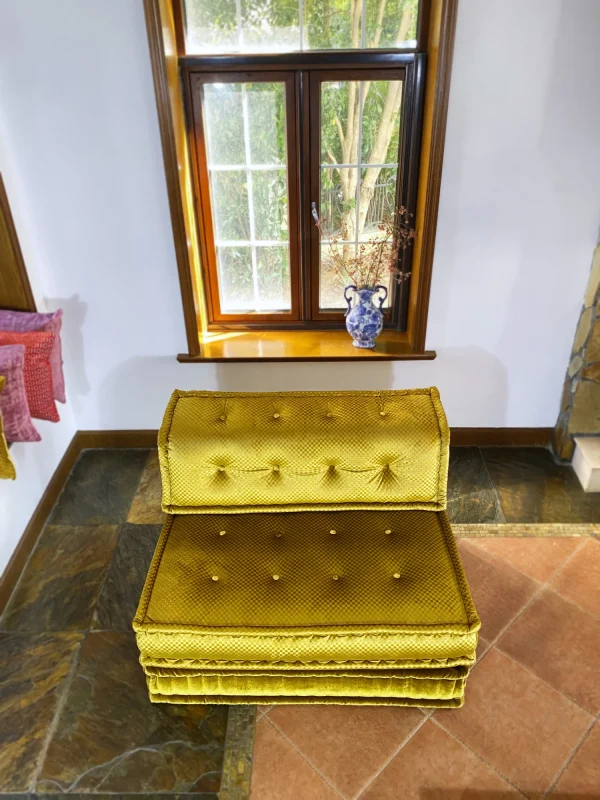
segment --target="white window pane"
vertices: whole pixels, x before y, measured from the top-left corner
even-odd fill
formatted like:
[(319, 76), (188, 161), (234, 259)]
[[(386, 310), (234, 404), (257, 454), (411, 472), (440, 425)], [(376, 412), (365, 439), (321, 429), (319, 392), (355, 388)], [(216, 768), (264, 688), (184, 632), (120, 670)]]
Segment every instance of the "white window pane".
[(209, 2), (205, 0), (185, 0), (184, 7), (186, 22), (186, 52), (191, 53), (203, 53), (236, 52), (238, 48), (238, 17), (236, 0), (221, 0)]
[(256, 165), (279, 164), (286, 164), (286, 153), (285, 94), (285, 87), (283, 83), (257, 83), (246, 85), (251, 148), (251, 162)]
[(207, 143), (207, 153), (209, 165), (232, 165), (245, 163), (244, 145), (244, 137), (241, 88), (239, 84), (205, 84), (203, 94), (203, 106)]
[(236, 0), (184, 0), (187, 31), (186, 48), (187, 53), (248, 53), (291, 52), (302, 50), (363, 49), (415, 47), (418, 12), (418, 0), (348, 0)]
[(241, 0), (241, 37), (240, 50), (244, 52), (282, 52), (299, 51), (300, 46), (299, 4), (298, 0)]
[(418, 0), (397, 0), (385, 3), (383, 17), (379, 16), (382, 5), (380, 0), (365, 0), (366, 6), (365, 35), (367, 48), (407, 48), (416, 47), (416, 40), (418, 13)]
[(216, 238), (220, 240), (233, 241), (244, 241), (251, 238), (249, 213), (247, 175), (246, 170), (235, 170), (231, 171), (212, 171), (210, 180), (212, 208)]
[(260, 247), (256, 248), (257, 258), (257, 266), (259, 282), (259, 291), (262, 309), (270, 311), (290, 311), (290, 280), (289, 247), (284, 247)]
[[(336, 248), (346, 262), (364, 247), (367, 255), (370, 251), (369, 241), (380, 236), (379, 225), (393, 215), (396, 204), (396, 185), (398, 169), (402, 81), (323, 82), (321, 92), (321, 153), (320, 206), (323, 229), (326, 235), (343, 241)], [(322, 309), (346, 308), (342, 293), (343, 286), (354, 282), (350, 275), (336, 273), (332, 266), (330, 245), (324, 243), (321, 249), (320, 278), (320, 304)], [(379, 275), (379, 282), (391, 288), (390, 272)], [(384, 307), (391, 304), (391, 293)]]
[(285, 86), (281, 81), (248, 83), (205, 84), (203, 88), (203, 104), (206, 145), (221, 308), (222, 313), (251, 313), (290, 312), (291, 306), (288, 212), (288, 187), (285, 104)]
[[(322, 243), (321, 249), (319, 297), (320, 308), (323, 310), (345, 310), (347, 307), (343, 295), (345, 286), (353, 283), (346, 275), (338, 273), (332, 264), (329, 245)], [(354, 243), (345, 246), (349, 254), (354, 255), (355, 249)]]
[(219, 280), (220, 304), (223, 313), (237, 313), (253, 310), (255, 293), (252, 264), (252, 255), (250, 247), (217, 247), (217, 253)]
[(287, 171), (283, 170), (275, 170), (253, 171), (254, 212), (255, 216), (255, 239), (260, 240), (280, 240), (287, 241), (289, 235), (288, 226)]

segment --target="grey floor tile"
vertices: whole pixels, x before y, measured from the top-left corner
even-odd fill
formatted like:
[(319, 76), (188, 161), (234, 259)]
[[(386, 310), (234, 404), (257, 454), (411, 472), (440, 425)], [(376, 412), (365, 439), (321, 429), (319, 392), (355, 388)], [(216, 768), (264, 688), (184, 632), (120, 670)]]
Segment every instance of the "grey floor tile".
[(36, 789), (38, 793), (82, 792), (127, 794), (132, 793), (217, 793), (220, 785), (228, 706), (154, 704), (150, 702), (133, 634), (117, 632), (91, 632), (84, 639), (76, 669), (40, 773)]
[(507, 522), (536, 523), (573, 523), (600, 522), (600, 494), (584, 493), (570, 465), (557, 464), (549, 450), (544, 448), (502, 447), (481, 448), (484, 460), (498, 494)]
[(448, 512), (450, 520), (457, 523), (500, 523), (505, 521), (497, 494), (487, 470), (478, 447), (457, 447), (451, 448), (450, 457), (448, 487)]
[(93, 611), (106, 575), (117, 540), (118, 527), (114, 525), (93, 526), (46, 526), (15, 590), (0, 623), (0, 629), (27, 631), (52, 631), (87, 630), (91, 623)]
[(112, 561), (104, 582), (101, 594), (94, 611), (92, 625), (93, 629), (130, 631), (132, 623), (150, 564), (161, 530), (161, 525), (144, 525), (126, 524), (121, 527), (118, 542), (113, 555)]
[(119, 523), (125, 522), (148, 456), (148, 450), (138, 449), (95, 449), (84, 451), (79, 458), (54, 508), (49, 521), (53, 524), (86, 525)]
[(0, 633), (0, 792), (26, 792), (31, 787), (56, 709), (67, 678), (73, 657), (82, 638), (80, 634), (42, 634)]

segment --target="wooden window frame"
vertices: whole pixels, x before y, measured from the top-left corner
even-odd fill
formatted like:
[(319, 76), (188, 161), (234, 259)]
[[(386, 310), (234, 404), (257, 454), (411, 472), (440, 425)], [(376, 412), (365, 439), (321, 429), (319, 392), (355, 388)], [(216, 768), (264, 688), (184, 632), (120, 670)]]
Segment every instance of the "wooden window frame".
[[(309, 208), (313, 199), (319, 201), (320, 177), (318, 153), (320, 146), (320, 83), (331, 79), (350, 80), (403, 80), (403, 121), (399, 143), (397, 202), (415, 214), (425, 55), (387, 51), (369, 53), (306, 53), (272, 57), (258, 56), (219, 57), (219, 72), (215, 72), (214, 57), (190, 56), (179, 59), (182, 69), (182, 81), (188, 121), (188, 144), (191, 155), (197, 201), (196, 210), (199, 226), (199, 241), (207, 300), (207, 330), (246, 330), (277, 329), (340, 329), (345, 327), (344, 311), (321, 310), (319, 300), (320, 264), (319, 257), (320, 235), (312, 221)], [(223, 314), (220, 308), (216, 259), (204, 130), (195, 85), (230, 80), (237, 82), (266, 81), (286, 82), (286, 102), (288, 154), (290, 257), (292, 292), (292, 308), (290, 313), (264, 314), (255, 313)], [(405, 326), (410, 280), (402, 284), (400, 291), (393, 290), (391, 305), (384, 317), (384, 327), (402, 332)], [(402, 270), (410, 273), (412, 252), (412, 246), (402, 255)], [(295, 68), (296, 72), (280, 71), (282, 61)], [(306, 98), (301, 110), (298, 100), (300, 93)], [(240, 58), (248, 70), (239, 72)], [(303, 109), (306, 119), (299, 118)], [(298, 151), (305, 158), (297, 158)]]
[[(417, 51), (427, 54), (428, 72), (425, 83), (418, 177), (413, 177), (416, 202), (415, 225), (417, 233), (412, 255), (411, 284), (406, 299), (406, 331), (384, 330), (374, 351), (361, 352), (352, 347), (344, 330), (291, 330), (254, 330), (246, 323), (239, 323), (240, 331), (228, 334), (210, 330), (205, 283), (202, 277), (200, 241), (194, 206), (192, 158), (187, 138), (179, 66), (194, 60), (196, 68), (211, 65), (211, 69), (241, 71), (258, 57), (245, 55), (198, 57), (183, 57), (182, 22), (180, 0), (144, 0), (165, 168), (184, 312), (188, 351), (178, 357), (180, 361), (329, 360), (394, 360), (435, 358), (435, 353), (424, 348), (441, 179), (451, 69), (458, 0), (423, 0), (418, 24)], [(273, 69), (284, 71), (298, 64), (307, 69), (314, 68), (349, 66), (357, 54), (350, 51), (334, 51), (319, 55), (319, 64), (314, 64), (314, 54), (307, 52), (268, 57)], [(415, 55), (415, 51), (372, 51), (382, 64), (402, 55)], [(322, 321), (324, 328), (332, 324)]]
[[(219, 72), (199, 70), (184, 66), (183, 75), (184, 89), (188, 112), (190, 139), (189, 145), (192, 158), (197, 196), (197, 213), (200, 226), (200, 244), (206, 284), (209, 313), (209, 328), (221, 329), (222, 325), (249, 324), (254, 326), (298, 323), (300, 319), (301, 287), (299, 211), (297, 199), (299, 195), (298, 135), (296, 89), (296, 80), (293, 72), (256, 70), (240, 72), (236, 71)], [(292, 287), (290, 312), (239, 314), (221, 312), (213, 219), (203, 121), (198, 94), (201, 86), (207, 83), (225, 83), (229, 80), (241, 83), (258, 82), (280, 82), (285, 84), (288, 195), (289, 199), (289, 213), (288, 217), (289, 233), (290, 279)]]
[[(359, 81), (367, 78), (381, 80), (403, 80), (403, 89), (401, 111), (403, 120), (398, 147), (398, 175), (396, 197), (396, 207), (405, 206), (413, 216), (416, 211), (416, 180), (418, 172), (420, 129), (425, 62), (425, 56), (421, 54), (408, 55), (391, 52), (368, 54), (362, 52), (360, 58), (360, 64), (343, 68), (343, 79)], [(313, 201), (320, 203), (320, 170), (319, 159), (313, 156), (320, 151), (320, 95), (319, 84), (330, 79), (341, 78), (340, 69), (316, 69), (310, 72), (309, 96), (310, 118), (309, 123), (310, 151), (313, 157), (306, 165), (306, 184), (311, 195), (305, 205)], [(305, 234), (308, 244), (308, 268), (305, 282), (310, 308), (307, 316), (313, 323), (323, 321), (339, 327), (344, 326), (344, 313), (320, 309), (320, 239), (318, 231), (309, 220)], [(393, 285), (391, 307), (384, 313), (384, 327), (403, 331), (405, 327), (409, 285), (409, 281)], [(399, 257), (402, 273), (410, 273), (412, 246)]]

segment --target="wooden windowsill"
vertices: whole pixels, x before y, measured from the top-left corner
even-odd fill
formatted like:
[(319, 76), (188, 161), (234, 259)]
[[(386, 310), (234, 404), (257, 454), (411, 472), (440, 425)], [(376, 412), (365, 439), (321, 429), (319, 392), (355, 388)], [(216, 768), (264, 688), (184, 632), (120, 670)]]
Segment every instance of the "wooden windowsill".
[(345, 330), (326, 331), (322, 330), (296, 331), (273, 330), (269, 331), (246, 331), (212, 331), (202, 335), (200, 342), (201, 354), (196, 356), (181, 354), (177, 360), (183, 363), (281, 361), (353, 361), (430, 360), (436, 357), (434, 350), (416, 353), (410, 347), (406, 334), (393, 331), (384, 331), (377, 339), (376, 348), (372, 350), (355, 348), (349, 335)]

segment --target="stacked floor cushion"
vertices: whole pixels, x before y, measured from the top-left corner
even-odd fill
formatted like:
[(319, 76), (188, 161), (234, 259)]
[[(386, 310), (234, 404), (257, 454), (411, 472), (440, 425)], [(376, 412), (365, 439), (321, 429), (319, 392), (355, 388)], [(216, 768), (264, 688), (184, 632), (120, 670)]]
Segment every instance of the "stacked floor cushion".
[(176, 392), (171, 399), (159, 436), (164, 508), (168, 514), (133, 623), (152, 702), (180, 703), (344, 703), (457, 707), (463, 704), (466, 677), (474, 661), (480, 621), (474, 608), (445, 510), (449, 432), (436, 389), (399, 392), (236, 394)]

